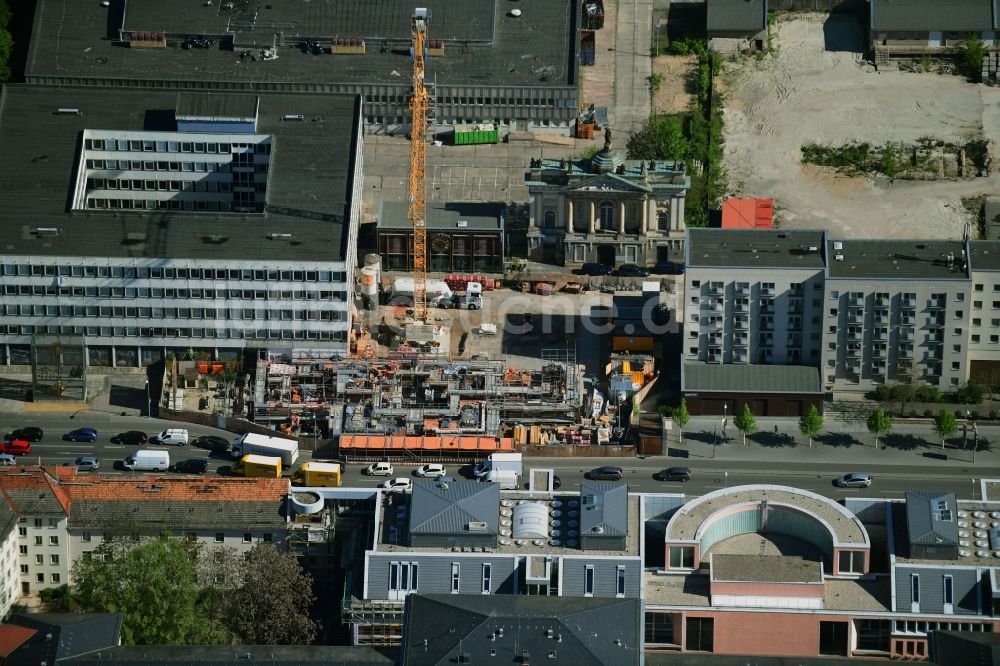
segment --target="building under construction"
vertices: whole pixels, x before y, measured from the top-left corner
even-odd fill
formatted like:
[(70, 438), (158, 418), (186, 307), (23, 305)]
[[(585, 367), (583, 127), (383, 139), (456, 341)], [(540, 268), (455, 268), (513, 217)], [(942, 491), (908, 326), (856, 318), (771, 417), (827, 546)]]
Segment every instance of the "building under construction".
[(583, 377), (572, 350), (544, 350), (536, 369), (510, 366), (504, 357), (454, 360), (437, 356), (330, 360), (277, 358), (259, 363), (255, 391), (255, 422), (276, 426), (289, 434), (315, 431), (339, 441), (341, 455), (347, 458), (404, 457), (479, 458), (493, 451), (512, 450), (534, 436), (540, 440), (547, 430), (579, 423), (583, 392)]

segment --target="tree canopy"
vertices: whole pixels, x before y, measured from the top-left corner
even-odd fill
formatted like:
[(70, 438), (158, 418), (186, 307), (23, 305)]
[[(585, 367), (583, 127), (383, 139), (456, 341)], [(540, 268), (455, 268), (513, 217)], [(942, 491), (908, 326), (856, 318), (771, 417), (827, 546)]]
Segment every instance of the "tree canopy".
[(891, 432), (892, 426), (892, 419), (879, 407), (877, 407), (869, 416), (866, 422), (867, 428), (875, 437), (875, 448), (878, 449), (878, 440), (880, 436)]
[(801, 433), (808, 438), (810, 447), (813, 445), (813, 441), (819, 434), (823, 427), (823, 419), (815, 405), (811, 405), (806, 413), (800, 418), (799, 427)]
[(748, 405), (744, 404), (742, 411), (734, 418), (734, 424), (739, 431), (743, 434), (743, 445), (746, 446), (746, 436), (756, 431), (756, 421)]

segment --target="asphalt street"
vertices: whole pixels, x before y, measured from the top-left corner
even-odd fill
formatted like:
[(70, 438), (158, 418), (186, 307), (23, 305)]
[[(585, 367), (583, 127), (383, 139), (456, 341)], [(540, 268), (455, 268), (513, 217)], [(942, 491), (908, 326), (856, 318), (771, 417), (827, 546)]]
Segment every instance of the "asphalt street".
[[(621, 459), (591, 458), (525, 458), (525, 468), (553, 468), (566, 490), (579, 488), (589, 470), (606, 463), (623, 467), (626, 480), (634, 491), (679, 492), (694, 496), (729, 486), (754, 483), (774, 483), (807, 489), (830, 497), (869, 496), (901, 497), (904, 492), (917, 489), (951, 490), (964, 499), (978, 499), (979, 478), (1000, 478), (1000, 466), (995, 453), (972, 464), (953, 455), (947, 464), (928, 463), (915, 454), (902, 460), (896, 452), (887, 452), (885, 458), (873, 450), (858, 450), (838, 460), (823, 460), (827, 447), (797, 450), (800, 460), (790, 460), (780, 452), (745, 448), (732, 442), (713, 451), (715, 459), (701, 453), (686, 459), (661, 456)], [(168, 427), (185, 427), (193, 438), (203, 435), (214, 435), (232, 439), (236, 434), (209, 427), (85, 410), (74, 414), (23, 416), (0, 414), (0, 431), (6, 433), (16, 428), (31, 425), (42, 427), (46, 434), (22, 460), (33, 463), (64, 464), (80, 455), (95, 455), (102, 460), (101, 473), (113, 472), (113, 463), (134, 451), (138, 447), (112, 444), (109, 439), (117, 433), (134, 429), (152, 434)], [(233, 461), (226, 455), (186, 446), (170, 448), (172, 462), (192, 458), (208, 458), (210, 473)], [(867, 489), (839, 489), (832, 484), (837, 475), (850, 471), (866, 471), (873, 475), (873, 486)], [(364, 463), (350, 463), (345, 471), (344, 486), (373, 487), (383, 482), (386, 478), (363, 475)], [(652, 478), (655, 472), (670, 466), (686, 466), (692, 469), (693, 477), (689, 482), (663, 482)], [(61, 440), (63, 434), (81, 426), (98, 429), (99, 439), (94, 443), (74, 443)], [(417, 464), (395, 465), (394, 476), (412, 477)], [(471, 467), (446, 465), (450, 476), (471, 476)], [(309, 452), (302, 452), (299, 463), (310, 459)], [(750, 454), (758, 454), (756, 459), (746, 459)]]

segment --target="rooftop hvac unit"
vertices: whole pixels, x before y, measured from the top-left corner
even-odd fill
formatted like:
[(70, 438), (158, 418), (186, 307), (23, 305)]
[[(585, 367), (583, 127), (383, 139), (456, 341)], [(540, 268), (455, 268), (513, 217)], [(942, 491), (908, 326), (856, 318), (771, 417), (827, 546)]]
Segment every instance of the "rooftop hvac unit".
[(304, 115), (300, 114), (286, 114), (283, 118), (284, 121), (300, 121), (304, 120)]
[(467, 220), (458, 220), (457, 222), (457, 226), (461, 228), (464, 228), (468, 226), (468, 224)]
[(75, 115), (79, 116), (82, 115), (81, 111), (77, 108), (59, 108), (54, 112), (58, 115)]
[(838, 261), (843, 261), (845, 260), (845, 256), (842, 254), (839, 253), (835, 255), (835, 260)]
[(840, 241), (835, 241), (834, 240), (833, 245), (834, 250), (842, 250), (843, 248), (843, 243)]
[(32, 229), (31, 233), (36, 236), (61, 236), (62, 232), (60, 228), (56, 227), (37, 227)]
[(267, 237), (272, 240), (289, 240), (293, 237), (291, 233), (270, 233)]
[(481, 521), (470, 521), (467, 526), (468, 532), (478, 532), (483, 533), (487, 532), (488, 528), (488, 523)]

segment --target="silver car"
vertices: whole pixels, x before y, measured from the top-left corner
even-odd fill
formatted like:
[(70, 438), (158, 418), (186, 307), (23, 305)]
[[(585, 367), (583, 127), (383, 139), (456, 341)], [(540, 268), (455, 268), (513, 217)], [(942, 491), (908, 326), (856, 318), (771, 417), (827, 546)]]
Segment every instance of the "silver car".
[(839, 477), (835, 481), (835, 485), (842, 488), (865, 488), (870, 487), (872, 480), (871, 474), (866, 473), (855, 472), (845, 474)]

